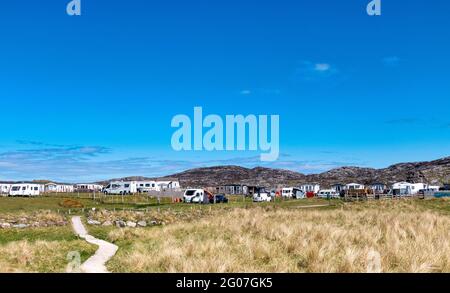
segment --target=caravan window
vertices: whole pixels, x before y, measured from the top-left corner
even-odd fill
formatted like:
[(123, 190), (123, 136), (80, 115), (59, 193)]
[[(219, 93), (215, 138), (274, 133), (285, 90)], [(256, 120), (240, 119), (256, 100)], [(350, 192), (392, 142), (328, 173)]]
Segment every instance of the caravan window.
[(22, 186), (22, 190), (26, 190), (26, 189), (25, 185), (23, 188)]
[(34, 190), (37, 191), (38, 191), (38, 187), (34, 187)]
[(145, 184), (145, 187), (150, 187), (150, 184)]
[(125, 184), (124, 186), (125, 188), (129, 188), (130, 186), (130, 184)]
[(18, 186), (14, 186), (13, 188), (12, 186), (12, 191), (19, 191), (20, 189), (20, 187)]
[(152, 187), (155, 187), (155, 184), (153, 182)]

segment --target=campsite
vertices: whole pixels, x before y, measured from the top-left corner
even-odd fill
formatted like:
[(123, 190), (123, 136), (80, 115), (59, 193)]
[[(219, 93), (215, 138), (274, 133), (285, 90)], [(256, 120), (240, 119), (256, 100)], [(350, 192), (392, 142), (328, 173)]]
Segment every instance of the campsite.
[[(301, 189), (285, 187), (284, 192), (266, 191), (265, 196), (271, 200), (259, 201), (261, 191), (249, 196), (226, 193), (227, 203), (210, 204), (211, 202), (188, 203), (171, 196), (169, 190), (159, 191), (167, 196), (155, 197), (155, 192), (127, 194), (110, 194), (95, 190), (88, 192), (49, 192), (34, 196), (0, 196), (0, 271), (5, 272), (65, 272), (74, 270), (71, 252), (76, 251), (75, 259), (82, 263), (95, 253), (98, 247), (85, 241), (74, 233), (71, 223), (73, 216), (80, 216), (89, 234), (97, 239), (104, 240), (117, 246), (119, 251), (106, 263), (107, 270), (113, 272), (368, 272), (367, 255), (378, 255), (376, 266), (380, 272), (450, 272), (450, 236), (447, 231), (450, 224), (450, 202), (448, 197), (427, 199), (417, 196), (400, 196), (351, 199), (321, 196), (320, 190), (315, 197), (299, 196)], [(307, 184), (308, 190), (314, 190), (314, 184)], [(363, 188), (351, 183), (347, 187), (355, 188)], [(217, 190), (239, 190), (227, 188), (217, 188)], [(174, 191), (178, 197), (185, 193)], [(323, 189), (323, 194), (329, 194), (328, 189)]]

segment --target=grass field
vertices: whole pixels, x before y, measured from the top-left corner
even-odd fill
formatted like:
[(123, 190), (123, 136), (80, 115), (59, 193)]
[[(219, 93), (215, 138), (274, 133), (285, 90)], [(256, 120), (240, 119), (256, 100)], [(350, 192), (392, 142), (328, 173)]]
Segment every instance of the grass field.
[[(60, 194), (56, 195), (47, 195), (34, 198), (12, 197), (0, 197), (0, 215), (3, 213), (16, 213), (46, 210), (57, 211), (67, 213), (70, 211), (74, 213), (80, 213), (82, 209), (76, 208), (63, 207), (61, 204), (65, 199), (72, 199), (78, 201), (84, 206), (84, 210), (95, 208), (100, 209), (102, 208), (111, 210), (115, 209), (119, 210), (124, 209), (142, 210), (155, 208), (160, 209), (191, 209), (192, 205), (180, 203), (173, 203), (171, 198), (162, 198), (158, 204), (157, 198), (150, 198), (138, 195), (132, 196), (114, 196), (116, 197), (99, 195), (94, 198), (91, 194), (81, 194), (79, 198), (76, 194)], [(286, 206), (328, 204), (327, 200), (316, 199), (292, 201), (286, 201), (279, 199), (274, 203), (253, 203), (251, 198), (244, 198), (236, 196), (231, 196), (229, 204), (223, 204), (199, 206), (203, 208), (229, 208), (251, 206), (270, 206), (274, 205), (281, 206)], [(341, 201), (331, 201), (333, 205)]]
[[(76, 197), (88, 209), (124, 209), (126, 214), (137, 210), (163, 214), (165, 210), (170, 214), (180, 215), (179, 220), (162, 226), (118, 229), (114, 227), (88, 226), (89, 232), (96, 237), (113, 242), (119, 246), (118, 254), (107, 264), (112, 272), (364, 272), (369, 271), (396, 272), (450, 272), (450, 201), (445, 199), (437, 200), (393, 200), (353, 203), (317, 199), (256, 204), (239, 197), (232, 198), (229, 204), (203, 205), (172, 204), (170, 198), (158, 204), (155, 199), (135, 197), (105, 201), (100, 198)], [(64, 271), (68, 262), (66, 258), (69, 251), (79, 251), (83, 260), (94, 253), (96, 247), (87, 244), (74, 236), (70, 226), (63, 227), (0, 230), (0, 272), (26, 271), (31, 272), (53, 272)], [(60, 204), (67, 196), (32, 198), (0, 198), (0, 214), (21, 215), (42, 210), (58, 211), (62, 214), (68, 212)], [(197, 214), (199, 218), (182, 217), (198, 210), (205, 210)], [(81, 209), (72, 211), (81, 214)], [(323, 207), (306, 207), (319, 205)]]
[(450, 272), (450, 219), (445, 207), (443, 214), (438, 207), (448, 206), (449, 201), (442, 200), (433, 202), (431, 209), (429, 204), (422, 201), (392, 201), (350, 204), (332, 209), (289, 209), (270, 206), (266, 207), (237, 208), (227, 211), (219, 211), (215, 214), (192, 223), (181, 223), (149, 229), (115, 229), (103, 230), (97, 227), (93, 233), (117, 244), (121, 249), (109, 264), (109, 269), (115, 272), (368, 272)]
[(0, 229), (0, 272), (65, 272), (69, 262), (67, 258), (69, 252), (75, 251), (79, 253), (81, 257), (81, 261), (84, 261), (96, 251), (96, 246), (88, 244), (74, 235), (70, 226), (60, 227), (36, 228), (17, 230), (19, 229)]

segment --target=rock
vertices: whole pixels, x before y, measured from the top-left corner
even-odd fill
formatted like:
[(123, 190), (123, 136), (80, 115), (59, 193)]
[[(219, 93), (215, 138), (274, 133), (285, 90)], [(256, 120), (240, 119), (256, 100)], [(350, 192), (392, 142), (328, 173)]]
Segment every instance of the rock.
[(101, 225), (104, 226), (112, 226), (113, 225), (111, 221), (106, 221)]
[(1, 228), (6, 229), (11, 228), (11, 224), (7, 223), (1, 223), (0, 226)]
[(146, 227), (147, 225), (146, 221), (140, 221), (136, 224), (140, 227)]
[(152, 225), (158, 225), (157, 221), (154, 220), (149, 223)]
[(116, 226), (116, 227), (121, 228), (122, 228), (126, 227), (126, 223), (124, 221), (120, 220), (115, 222)]
[(22, 228), (27, 228), (30, 226), (27, 224), (17, 224), (13, 225), (13, 228), (24, 229)]
[(127, 227), (131, 227), (132, 228), (136, 227), (136, 223), (131, 221), (127, 221), (126, 224)]
[(95, 220), (89, 219), (88, 219), (87, 223), (90, 225), (101, 225), (101, 222)]
[(34, 222), (30, 225), (33, 227), (39, 227), (40, 225), (40, 223), (38, 222)]
[(58, 221), (57, 224), (57, 226), (65, 226), (67, 223), (64, 221)]

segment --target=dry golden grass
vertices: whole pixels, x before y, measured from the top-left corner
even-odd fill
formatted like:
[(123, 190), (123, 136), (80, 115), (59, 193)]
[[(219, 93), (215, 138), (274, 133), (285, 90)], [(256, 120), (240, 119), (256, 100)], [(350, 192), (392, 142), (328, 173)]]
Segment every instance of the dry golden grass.
[(407, 201), (388, 201), (347, 205), (337, 209), (311, 210), (307, 209), (254, 208), (223, 211), (209, 217), (187, 223), (179, 223), (151, 229), (122, 229), (109, 232), (108, 237), (122, 248), (109, 264), (111, 271), (140, 272), (368, 272), (450, 272), (450, 216), (419, 208), (417, 204)]
[(94, 253), (97, 247), (77, 238), (69, 227), (54, 227), (52, 228), (37, 228), (20, 230), (16, 229), (0, 230), (0, 272), (64, 272), (69, 262), (67, 258), (68, 253), (72, 251), (80, 252), (81, 260), (85, 260)]

